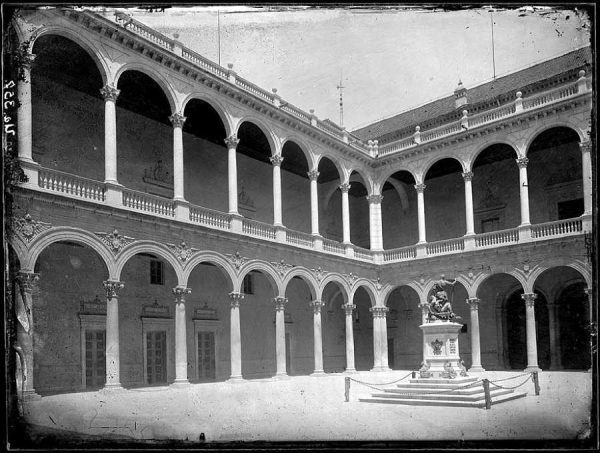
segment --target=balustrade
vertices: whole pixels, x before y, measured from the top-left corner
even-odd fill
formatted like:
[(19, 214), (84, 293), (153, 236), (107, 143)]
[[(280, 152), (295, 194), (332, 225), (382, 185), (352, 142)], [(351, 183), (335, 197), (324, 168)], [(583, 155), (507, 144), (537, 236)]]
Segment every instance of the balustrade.
[(266, 100), (271, 103), (274, 97), (273, 94), (266, 91), (256, 85), (253, 84), (244, 79), (240, 78), (236, 78), (235, 84), (240, 87), (246, 91), (250, 92)]
[(276, 236), (276, 231), (274, 225), (267, 224), (253, 220), (247, 219), (243, 219), (242, 224), (242, 232), (249, 235), (268, 239), (275, 240)]
[(327, 252), (343, 255), (345, 255), (345, 247), (339, 242), (324, 238), (323, 241), (323, 250)]
[(531, 226), (532, 238), (541, 238), (559, 235), (574, 234), (582, 232), (582, 218), (574, 218), (570, 219), (556, 221), (533, 225)]
[(39, 187), (48, 190), (76, 196), (81, 198), (101, 201), (105, 201), (105, 187), (103, 183), (78, 176), (56, 170), (44, 168), (40, 168), (39, 172), (38, 181)]
[(426, 247), (427, 255), (434, 255), (455, 252), (464, 250), (464, 238), (454, 238), (456, 239), (451, 239), (427, 243)]
[(221, 229), (228, 230), (230, 229), (230, 216), (221, 212), (208, 209), (200, 206), (190, 205), (189, 214), (189, 218), (192, 222)]
[(354, 250), (354, 254), (355, 258), (371, 261), (373, 261), (373, 252), (367, 249), (366, 249), (359, 247), (355, 247)]
[(123, 196), (122, 198), (124, 206), (145, 212), (173, 217), (175, 214), (175, 209), (174, 202), (171, 200), (148, 194), (139, 192), (129, 189), (123, 189)]
[(286, 238), (286, 242), (292, 244), (310, 248), (313, 248), (313, 239), (312, 235), (305, 233), (291, 230), (287, 230)]
[(416, 258), (416, 246), (406, 246), (408, 247), (403, 247), (384, 251), (383, 258), (384, 262), (395, 261), (401, 261)]
[(517, 227), (512, 229), (509, 229), (496, 231), (485, 233), (477, 234), (475, 238), (475, 243), (476, 247), (480, 247), (493, 246), (508, 243), (517, 242), (519, 238), (518, 231)]

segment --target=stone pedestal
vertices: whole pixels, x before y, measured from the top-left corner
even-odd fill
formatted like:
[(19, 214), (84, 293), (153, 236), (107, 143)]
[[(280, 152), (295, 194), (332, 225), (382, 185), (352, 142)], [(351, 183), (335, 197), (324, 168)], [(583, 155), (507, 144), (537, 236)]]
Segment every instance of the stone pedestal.
[(460, 358), (459, 353), (458, 336), (463, 324), (453, 322), (439, 321), (427, 323), (418, 326), (423, 330), (424, 352), (424, 361), (428, 362), (430, 366), (429, 371), (431, 378), (443, 378), (444, 366), (448, 361), (458, 376), (460, 372)]

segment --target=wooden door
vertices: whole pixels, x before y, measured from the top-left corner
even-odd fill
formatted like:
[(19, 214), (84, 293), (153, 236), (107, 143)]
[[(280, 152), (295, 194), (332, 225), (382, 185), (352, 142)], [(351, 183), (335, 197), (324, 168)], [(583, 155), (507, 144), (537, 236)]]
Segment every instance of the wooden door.
[(103, 386), (106, 380), (105, 373), (106, 366), (105, 347), (105, 330), (86, 330), (85, 335), (85, 352), (86, 374), (86, 388), (95, 388)]
[(147, 362), (146, 366), (147, 370), (147, 376), (148, 384), (165, 383), (167, 382), (167, 367), (166, 344), (166, 331), (151, 331), (146, 333), (147, 349)]

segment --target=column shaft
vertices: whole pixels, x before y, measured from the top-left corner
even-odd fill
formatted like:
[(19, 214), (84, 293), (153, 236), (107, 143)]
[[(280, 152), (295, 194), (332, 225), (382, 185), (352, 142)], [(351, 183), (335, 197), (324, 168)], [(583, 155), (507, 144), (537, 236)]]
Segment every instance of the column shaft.
[(169, 118), (173, 126), (173, 158), (174, 180), (174, 200), (184, 200), (184, 156), (183, 141), (182, 128), (186, 118), (182, 114), (176, 113), (169, 117)]
[(474, 226), (473, 198), (472, 191), (472, 184), (473, 172), (467, 172), (463, 174), (463, 178), (465, 182), (465, 199), (466, 221), (466, 235), (475, 235)]
[(240, 303), (244, 296), (242, 293), (230, 293), (231, 302), (230, 315), (230, 345), (231, 379), (242, 379), (241, 340), (240, 317), (239, 307)]
[(419, 243), (423, 243), (426, 242), (426, 232), (425, 213), (425, 209), (424, 194), (425, 184), (416, 184), (415, 187), (417, 191), (418, 218)]
[(313, 325), (314, 347), (314, 374), (323, 374), (323, 361), (322, 338), (321, 313), (321, 309), (324, 304), (320, 301), (313, 301), (311, 304), (313, 308)]
[(592, 175), (591, 152), (592, 143), (590, 141), (579, 144), (582, 152), (582, 173), (583, 183), (584, 205), (584, 215), (592, 215)]
[(317, 180), (319, 173), (318, 171), (311, 171), (313, 172), (308, 172), (310, 180), (311, 212), (311, 231), (312, 235), (319, 235), (319, 215), (318, 192), (318, 184)]
[(539, 371), (537, 352), (536, 326), (534, 305), (537, 295), (532, 293), (527, 294), (523, 294), (522, 297), (526, 305), (526, 330), (527, 352), (527, 366), (526, 371)]
[(372, 195), (367, 197), (369, 204), (369, 215), (370, 237), (370, 246), (371, 250), (376, 250), (378, 251), (383, 250), (382, 225), (381, 204), (383, 197), (382, 195)]
[(286, 366), (285, 330), (285, 316), (284, 309), (287, 299), (281, 297), (275, 298), (276, 318), (276, 376), (283, 376), (287, 375)]
[(281, 172), (280, 165), (283, 159), (280, 155), (276, 155), (271, 158), (271, 162), (273, 163), (273, 192), (274, 214), (274, 225), (282, 225), (282, 206), (281, 183)]
[(38, 274), (26, 272), (19, 272), (17, 275), (18, 287), (16, 288), (17, 292), (15, 296), (17, 317), (18, 321), (17, 326), (17, 345), (21, 350), (24, 362), (22, 370), (23, 375), (22, 390), (23, 395), (35, 395), (34, 376), (34, 346), (33, 342), (34, 338), (33, 311), (33, 288), (39, 278)]
[(239, 142), (239, 140), (235, 134), (225, 139), (228, 150), (228, 188), (229, 214), (238, 214), (238, 200), (237, 175), (236, 148)]
[(528, 183), (527, 168), (528, 158), (520, 158), (516, 160), (519, 167), (520, 200), (521, 210), (521, 225), (530, 225), (529, 197), (528, 196)]
[(175, 370), (176, 374), (175, 379), (175, 383), (188, 383), (187, 368), (188, 359), (187, 358), (187, 344), (186, 321), (185, 294), (188, 294), (192, 291), (188, 288), (182, 287), (177, 287), (172, 289), (176, 297), (175, 312)]
[(113, 86), (107, 85), (100, 90), (105, 100), (105, 182), (117, 183), (117, 153), (116, 120), (116, 100), (120, 92)]
[(471, 348), (472, 362), (470, 371), (484, 371), (481, 364), (480, 334), (478, 310), (479, 306), (479, 299), (475, 298), (467, 299), (467, 302), (470, 306), (471, 338)]
[(106, 291), (107, 297), (106, 332), (106, 381), (105, 388), (121, 388), (120, 378), (119, 325), (119, 315), (117, 291), (123, 287), (122, 282), (112, 281), (105, 281), (104, 286)]
[(354, 353), (353, 325), (352, 312), (356, 307), (355, 305), (349, 304), (341, 306), (345, 311), (345, 317), (346, 359), (346, 372), (355, 372)]
[(351, 243), (350, 234), (350, 222), (349, 205), (348, 192), (350, 188), (350, 184), (346, 183), (340, 186), (341, 191), (342, 195), (342, 215), (343, 237), (343, 243)]

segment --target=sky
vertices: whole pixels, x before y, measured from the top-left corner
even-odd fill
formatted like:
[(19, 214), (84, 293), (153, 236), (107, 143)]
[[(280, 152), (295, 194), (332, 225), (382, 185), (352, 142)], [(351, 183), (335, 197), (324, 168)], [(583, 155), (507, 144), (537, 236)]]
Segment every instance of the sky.
[(185, 46), (224, 66), (231, 63), (236, 74), (269, 91), (275, 87), (283, 99), (306, 111), (313, 108), (320, 119), (328, 118), (340, 125), (339, 93), (338, 84), (343, 84), (343, 126), (352, 130), (452, 93), (460, 79), (467, 89), (500, 75), (511, 72), (589, 44), (590, 23), (586, 12), (566, 8), (532, 7), (504, 10), (485, 8), (456, 11), (410, 7), (360, 8), (274, 7), (224, 6), (174, 7), (152, 12), (131, 8), (117, 8), (171, 38), (175, 33)]

